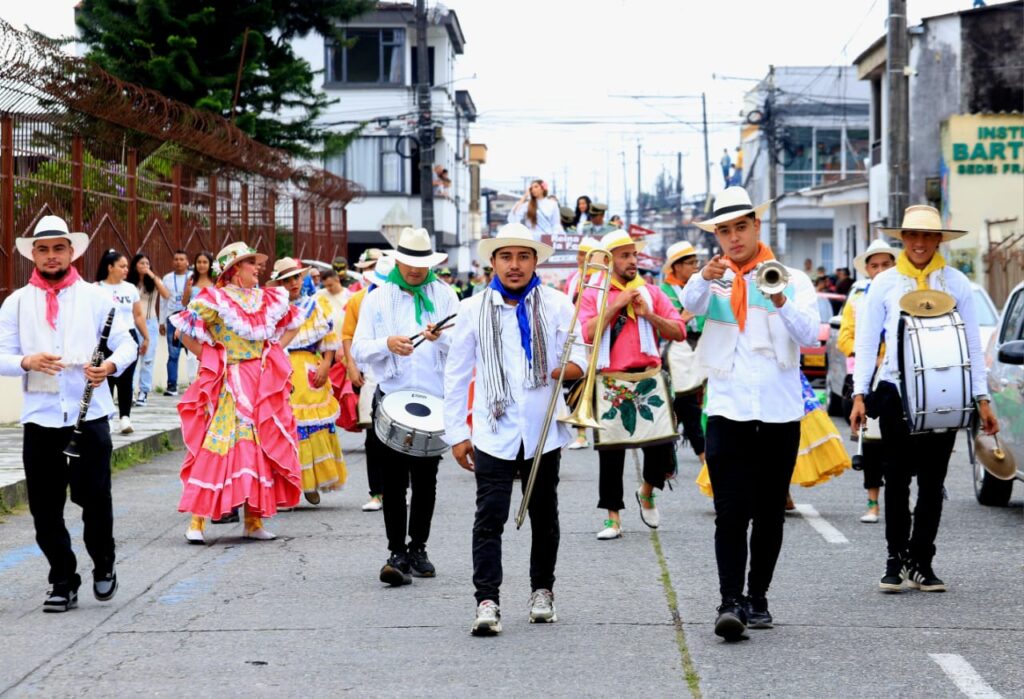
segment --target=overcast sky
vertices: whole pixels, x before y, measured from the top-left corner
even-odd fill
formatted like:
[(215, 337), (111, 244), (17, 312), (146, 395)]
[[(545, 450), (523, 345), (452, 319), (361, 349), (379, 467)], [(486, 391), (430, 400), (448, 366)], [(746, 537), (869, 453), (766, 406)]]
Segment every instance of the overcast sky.
[[(717, 164), (724, 148), (731, 150), (739, 143), (739, 111), (743, 92), (766, 74), (769, 64), (812, 66), (847, 65), (885, 30), (888, 0), (776, 0), (770, 3), (747, 0), (519, 0), (507, 4), (489, 0), (451, 0), (445, 4), (457, 13), (466, 37), (465, 54), (459, 59), (457, 88), (469, 90), (480, 113), (470, 137), (489, 146), (488, 161), (483, 170), (484, 182), (509, 188), (530, 175), (552, 180), (563, 198), (586, 193), (601, 200), (609, 197), (613, 212), (623, 209), (623, 154), (630, 196), (635, 196), (638, 138), (643, 148), (642, 184), (647, 191), (662, 168), (675, 174), (677, 152), (684, 152), (683, 186), (690, 194), (705, 190), (699, 94), (707, 93), (711, 161)], [(0, 17), (19, 28), (26, 24), (53, 36), (73, 33), (73, 0), (35, 0), (31, 2), (3, 2)], [(928, 16), (971, 8), (972, 0), (907, 0), (910, 24)], [(718, 166), (712, 167), (712, 192), (724, 186)], [(679, 98), (638, 100), (617, 95), (659, 95)], [(820, 77), (820, 94), (829, 95), (828, 71)]]

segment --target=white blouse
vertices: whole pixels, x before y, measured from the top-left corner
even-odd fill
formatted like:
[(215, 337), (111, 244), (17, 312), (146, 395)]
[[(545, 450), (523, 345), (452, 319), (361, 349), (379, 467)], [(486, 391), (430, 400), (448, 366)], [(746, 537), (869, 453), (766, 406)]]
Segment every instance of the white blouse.
[(509, 223), (521, 223), (537, 234), (544, 234), (552, 236), (559, 236), (564, 235), (560, 215), (560, 208), (557, 201), (551, 198), (545, 198), (537, 201), (537, 222), (535, 226), (530, 223), (526, 216), (528, 209), (528, 203), (517, 203), (509, 213), (507, 219)]

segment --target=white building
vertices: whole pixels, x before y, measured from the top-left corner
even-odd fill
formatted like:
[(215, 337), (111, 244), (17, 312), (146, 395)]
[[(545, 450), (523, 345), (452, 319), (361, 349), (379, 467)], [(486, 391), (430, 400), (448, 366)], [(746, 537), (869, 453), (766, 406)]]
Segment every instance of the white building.
[[(779, 237), (775, 253), (789, 265), (800, 268), (806, 259), (811, 259), (814, 267), (822, 265), (831, 273), (836, 267), (851, 266), (850, 246), (840, 244), (840, 234), (834, 229), (835, 211), (828, 206), (819, 206), (819, 200), (798, 195), (801, 190), (831, 185), (865, 173), (869, 156), (869, 86), (859, 81), (853, 67), (794, 66), (776, 68), (774, 72), (774, 121), (776, 132), (778, 161), (776, 189)], [(749, 125), (744, 128), (742, 139), (744, 162), (743, 181), (755, 202), (768, 201), (770, 161), (765, 130), (768, 124), (766, 103), (772, 86), (767, 77), (747, 94), (745, 112)], [(852, 225), (867, 227), (863, 223), (844, 221), (842, 227), (846, 231)], [(770, 225), (770, 215), (766, 214), (764, 226)], [(866, 235), (866, 230), (858, 230), (857, 235)]]
[[(322, 123), (336, 126), (340, 134), (367, 122), (363, 131), (343, 155), (327, 160), (325, 169), (360, 184), (367, 191), (364, 199), (348, 206), (348, 237), (350, 257), (368, 247), (386, 244), (381, 234), (381, 223), (396, 207), (411, 225), (421, 225), (420, 160), (415, 138), (418, 113), (415, 84), (417, 73), (415, 8), (412, 3), (379, 3), (376, 9), (344, 25), (346, 37), (356, 41), (351, 47), (340, 46), (314, 33), (296, 41), (293, 48), (317, 70), (322, 70), (321, 87), (330, 97), (339, 99), (323, 116)], [(438, 5), (429, 11), (427, 34), (431, 91), (431, 117), (435, 126), (434, 165), (446, 170), (450, 185), (434, 187), (434, 230), (441, 233), (453, 267), (468, 269), (470, 243), (480, 235), (476, 206), (471, 206), (471, 178), (469, 126), (476, 118), (476, 110), (468, 90), (456, 90), (455, 63), (464, 50), (465, 39), (456, 14)]]

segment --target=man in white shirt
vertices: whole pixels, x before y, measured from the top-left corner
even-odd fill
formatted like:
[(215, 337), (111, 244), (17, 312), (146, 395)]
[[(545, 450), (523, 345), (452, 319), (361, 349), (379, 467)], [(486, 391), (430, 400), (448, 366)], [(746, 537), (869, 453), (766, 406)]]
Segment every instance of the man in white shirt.
[[(366, 296), (362, 303), (351, 349), (354, 360), (378, 385), (374, 406), (374, 423), (383, 396), (396, 391), (417, 390), (439, 398), (443, 395), (444, 362), (450, 347), (450, 335), (442, 332), (440, 321), (453, 317), (458, 311), (458, 300), (453, 290), (429, 270), (447, 259), (447, 254), (433, 252), (427, 229), (404, 228), (394, 253), (395, 267), (379, 288)], [(401, 453), (382, 443), (383, 506), (390, 556), (380, 572), (380, 580), (393, 586), (410, 584), (412, 573), (418, 577), (434, 577), (436, 572), (425, 551), (435, 503), (437, 470), (440, 457), (419, 457)], [(407, 523), (406, 492), (411, 479), (412, 490)], [(411, 337), (417, 335), (427, 340), (414, 349)]]
[[(855, 357), (876, 357), (884, 333), (886, 352), (878, 372), (876, 388), (872, 389), (874, 362), (857, 361), (854, 372), (854, 401), (850, 424), (856, 434), (868, 416), (879, 418), (885, 474), (885, 524), (888, 555), (885, 573), (880, 582), (882, 592), (899, 593), (904, 585), (925, 591), (944, 592), (947, 586), (933, 571), (934, 544), (941, 516), (945, 478), (957, 431), (910, 433), (901, 398), (898, 343), (901, 298), (908, 292), (927, 288), (944, 291), (954, 298), (965, 329), (970, 363), (971, 391), (984, 432), (995, 435), (999, 427), (988, 396), (984, 359), (970, 282), (962, 272), (947, 265), (938, 250), (940, 244), (966, 235), (966, 231), (944, 229), (939, 212), (934, 207), (918, 205), (907, 208), (900, 228), (881, 228), (888, 234), (901, 236), (905, 247), (896, 260), (896, 266), (877, 274), (858, 309)], [(918, 495), (912, 520), (909, 509), (910, 483), (916, 474)]]
[[(464, 469), (475, 472), (477, 487), (477, 507), (473, 531), (473, 578), (478, 611), (471, 630), (474, 635), (494, 635), (501, 632), (499, 589), (502, 581), (501, 536), (508, 517), (514, 476), (520, 475), (524, 489), (537, 449), (543, 451), (529, 509), (532, 532), (530, 622), (556, 622), (552, 590), (560, 535), (557, 501), (560, 448), (571, 441), (571, 429), (553, 420), (546, 435), (539, 434), (559, 369), (561, 355), (574, 309), (566, 294), (542, 284), (534, 269), (554, 252), (550, 246), (534, 241), (531, 231), (519, 223), (504, 225), (496, 237), (480, 241), (478, 254), (492, 264), (497, 274), (488, 287), (461, 303), (445, 371), (445, 441), (452, 445), (453, 456)], [(565, 379), (579, 379), (586, 362), (581, 346), (575, 346)], [(476, 369), (476, 380), (472, 410), (474, 430), (467, 425), (469, 387)], [(558, 415), (568, 413), (562, 395), (558, 395)]]
[(172, 271), (164, 276), (162, 282), (171, 295), (160, 303), (160, 315), (162, 320), (159, 334), (167, 338), (168, 349), (167, 372), (167, 384), (164, 396), (178, 396), (179, 360), (183, 345), (175, 336), (175, 329), (170, 323), (169, 318), (186, 307), (190, 299), (191, 291), (191, 277), (188, 272), (189, 263), (187, 253), (180, 249), (175, 251), (172, 262)]
[[(783, 291), (764, 296), (753, 283), (758, 265), (775, 258), (770, 249), (759, 240), (760, 216), (769, 204), (754, 207), (745, 189), (731, 186), (717, 196), (711, 218), (696, 225), (714, 234), (725, 255), (717, 255), (688, 281), (681, 302), (689, 312), (707, 317), (697, 352), (700, 365), (708, 371), (706, 457), (716, 509), (715, 545), (722, 601), (715, 624), (715, 633), (731, 642), (744, 637), (746, 628), (772, 628), (766, 596), (782, 544), (785, 506), (788, 488), (797, 457), (804, 406), (799, 366), (799, 347), (817, 343), (819, 320), (815, 292), (809, 278), (798, 270), (788, 267), (789, 282)], [(748, 552), (748, 527), (750, 564), (746, 598), (743, 589)]]
[[(49, 578), (52, 588), (43, 607), (44, 612), (63, 612), (77, 606), (77, 592), (81, 582), (69, 534), (64, 523), (64, 502), (70, 485), (71, 500), (82, 507), (85, 546), (94, 564), (94, 596), (101, 601), (111, 600), (117, 590), (112, 512), (110, 458), (112, 449), (108, 419), (115, 409), (105, 377), (119, 374), (137, 359), (138, 349), (127, 323), (114, 316), (106, 345), (113, 353), (97, 367), (90, 363), (113, 306), (110, 296), (82, 279), (71, 263), (82, 255), (90, 242), (86, 233), (69, 232), (66, 222), (57, 216), (43, 216), (36, 226), (32, 236), (16, 239), (17, 250), (36, 265), (28, 285), (13, 292), (0, 307), (0, 374), (23, 379), (24, 400), (21, 419), (24, 429), (23, 459), (30, 508), (39, 546), (50, 564)], [(93, 387), (92, 398), (79, 432), (75, 429), (87, 383)], [(71, 460), (64, 452), (74, 436), (78, 455)]]

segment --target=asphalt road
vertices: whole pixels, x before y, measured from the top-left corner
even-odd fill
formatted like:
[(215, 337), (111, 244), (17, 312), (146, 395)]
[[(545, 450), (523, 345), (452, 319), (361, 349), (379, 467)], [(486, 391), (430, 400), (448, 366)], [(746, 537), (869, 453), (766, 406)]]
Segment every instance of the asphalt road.
[[(281, 514), (267, 525), (281, 537), (272, 543), (242, 541), (240, 525), (212, 526), (207, 547), (185, 545), (186, 516), (176, 513), (180, 453), (169, 454), (116, 476), (114, 491), (121, 588), (112, 603), (98, 603), (84, 585), (78, 610), (58, 615), (42, 614), (47, 567), (35, 546), (28, 514), (8, 516), (0, 529), (0, 694), (15, 696), (242, 696), (431, 695), (717, 697), (1024, 696), (1024, 521), (1019, 488), (1009, 509), (990, 509), (975, 503), (964, 449), (954, 455), (935, 569), (951, 585), (948, 594), (909, 592), (887, 597), (876, 590), (886, 559), (882, 526), (858, 523), (865, 502), (859, 474), (851, 472), (828, 484), (792, 493), (806, 514), (788, 517), (783, 552), (769, 597), (777, 628), (750, 632), (751, 640), (726, 645), (711, 633), (717, 589), (711, 503), (691, 485), (698, 464), (685, 448), (678, 486), (659, 499), (663, 524), (655, 537), (643, 526), (633, 506), (624, 513), (625, 538), (607, 543), (594, 539), (604, 516), (596, 509), (596, 456), (591, 450), (564, 452), (561, 485), (562, 541), (555, 588), (559, 619), (555, 625), (527, 624), (529, 532), (506, 529), (503, 635), (476, 639), (468, 633), (473, 614), (470, 549), (474, 491), (472, 476), (444, 459), (430, 552), (440, 575), (396, 590), (379, 584), (376, 573), (387, 556), (381, 513), (362, 513), (366, 480), (359, 437), (344, 437), (351, 478), (345, 491), (324, 495), (322, 506)], [(77, 507), (67, 505), (77, 550), (83, 550)], [(80, 555), (80, 571), (88, 581), (91, 564)]]

